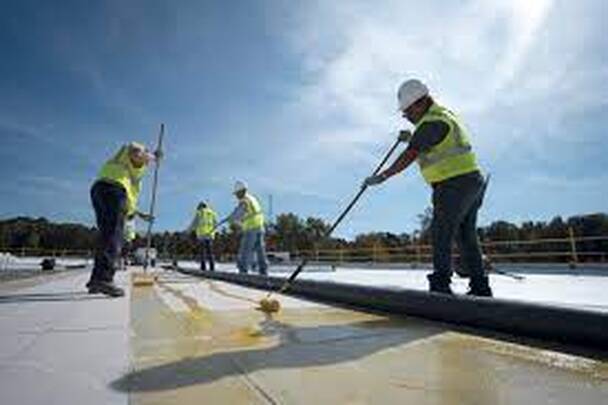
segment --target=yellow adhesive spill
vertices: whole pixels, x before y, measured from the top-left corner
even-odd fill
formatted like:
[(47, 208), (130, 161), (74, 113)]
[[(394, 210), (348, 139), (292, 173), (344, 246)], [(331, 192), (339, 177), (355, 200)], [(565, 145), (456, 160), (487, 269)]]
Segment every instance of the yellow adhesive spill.
[(279, 332), (273, 326), (271, 321), (266, 320), (257, 324), (244, 329), (244, 330), (250, 337), (259, 338), (272, 336), (277, 334)]
[(264, 335), (264, 333), (262, 329), (256, 326), (254, 326), (248, 329), (248, 335), (251, 337), (263, 337)]
[[(212, 403), (380, 403), (384, 404), (425, 403), (457, 404), (470, 403), (544, 403), (548, 398), (557, 399), (556, 403), (570, 404), (575, 397), (578, 403), (602, 403), (608, 384), (594, 377), (605, 375), (607, 363), (448, 330), (444, 326), (407, 318), (394, 318), (329, 307), (289, 308), (272, 317), (252, 310), (219, 311), (212, 313), (187, 294), (189, 290), (176, 291), (167, 286), (162, 286), (186, 305), (189, 311), (173, 312), (161, 300), (157, 290), (134, 291), (131, 322), (135, 332), (132, 337), (133, 371), (123, 378), (122, 386), (135, 404), (158, 403), (198, 404), (202, 398)], [(211, 291), (237, 299), (253, 301), (222, 290), (211, 283), (205, 283), (205, 299), (216, 297)], [(303, 391), (302, 386), (315, 387)]]
[(258, 326), (253, 326), (251, 327), (245, 328), (233, 331), (230, 336), (231, 340), (244, 346), (252, 346), (257, 344), (264, 335), (263, 331)]
[[(272, 335), (271, 326), (274, 321), (271, 314), (265, 314), (264, 320), (259, 320), (258, 323), (245, 327), (233, 325), (225, 320), (220, 323), (218, 321), (212, 322), (212, 316), (211, 311), (203, 308), (198, 301), (179, 290), (171, 287), (165, 283), (160, 282), (159, 287), (176, 297), (188, 307), (187, 318), (187, 322), (182, 326), (186, 336), (193, 336), (200, 333), (204, 330), (211, 333), (212, 336), (216, 336), (216, 341), (220, 341), (229, 347), (258, 346), (262, 338), (266, 338)], [(216, 293), (227, 297), (254, 302), (255, 300), (229, 293), (221, 289), (214, 283), (207, 281), (209, 288)], [(252, 311), (250, 318), (257, 319), (258, 315)], [(242, 324), (242, 317), (238, 324)], [(178, 318), (181, 314), (175, 314)], [(211, 323), (213, 325), (210, 330)]]
[(204, 310), (199, 304), (197, 300), (185, 294), (181, 291), (173, 288), (164, 283), (160, 282), (159, 285), (162, 289), (170, 293), (180, 300), (188, 307), (189, 311), (189, 316), (194, 320), (210, 320), (211, 316), (210, 311)]
[(484, 350), (498, 355), (507, 356), (552, 367), (586, 374), (601, 379), (608, 380), (608, 365), (595, 360), (549, 350), (541, 350), (513, 344), (508, 344), (502, 343), (499, 345), (495, 343), (490, 344), (486, 343)]
[(480, 351), (498, 356), (511, 358), (515, 360), (524, 361), (558, 369), (566, 370), (587, 375), (593, 378), (608, 380), (608, 364), (603, 362), (592, 359), (574, 355), (550, 350), (544, 350), (533, 347), (507, 342), (494, 340), (487, 338), (468, 335), (464, 335), (457, 333), (448, 333), (440, 337), (445, 340), (445, 344), (452, 346), (457, 346), (459, 350), (465, 349), (473, 351)]
[(229, 298), (233, 298), (238, 300), (250, 302), (257, 304), (257, 301), (253, 299), (235, 294), (230, 293), (220, 288), (213, 282), (209, 280), (206, 280), (206, 284), (207, 284), (210, 290), (218, 294)]

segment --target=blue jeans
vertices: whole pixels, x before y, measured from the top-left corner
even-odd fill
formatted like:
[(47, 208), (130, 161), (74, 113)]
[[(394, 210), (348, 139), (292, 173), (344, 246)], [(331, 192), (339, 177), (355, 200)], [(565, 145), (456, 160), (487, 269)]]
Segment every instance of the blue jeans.
[(477, 214), (482, 204), (485, 190), (484, 179), (478, 171), (450, 179), (435, 186), (433, 190), (433, 215), (432, 224), (433, 258), (434, 272), (428, 276), (431, 286), (441, 289), (449, 286), (452, 273), (452, 243), (455, 239), (462, 257), (462, 266), (466, 268), (470, 275), (470, 287), (475, 290), (488, 288), (488, 280), (484, 273), (482, 261), (482, 255), (477, 234)]
[(214, 272), (215, 268), (215, 264), (213, 250), (213, 239), (207, 237), (199, 238), (200, 248), (200, 269), (205, 272), (206, 268), (206, 261), (210, 262), (209, 263), (209, 270)]
[(237, 266), (240, 273), (247, 273), (249, 270), (253, 262), (253, 256), (256, 255), (257, 259), (257, 267), (261, 275), (266, 275), (268, 266), (265, 249), (264, 234), (264, 230), (250, 230), (244, 232), (241, 238), (237, 258)]

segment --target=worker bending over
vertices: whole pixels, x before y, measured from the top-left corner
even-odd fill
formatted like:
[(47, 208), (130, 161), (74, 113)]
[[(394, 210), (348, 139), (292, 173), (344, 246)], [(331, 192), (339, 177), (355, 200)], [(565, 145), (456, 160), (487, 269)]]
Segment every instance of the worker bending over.
[(433, 215), (432, 222), (432, 236), (434, 272), (427, 276), (431, 292), (453, 294), (450, 286), (452, 273), (451, 264), (452, 241), (456, 238), (462, 258), (462, 265), (466, 267), (470, 276), (469, 295), (484, 296), (493, 296), (488, 279), (483, 269), (482, 256), (476, 229), (478, 211), (482, 203), (485, 185), (476, 157), (472, 149), (466, 129), (457, 116), (451, 111), (435, 102), (429, 94), (428, 88), (420, 81), (414, 79), (403, 82), (398, 91), (399, 108), (405, 118), (415, 125), (415, 130), (412, 136), (408, 131), (401, 131), (399, 139), (410, 142), (406, 149), (389, 168), (378, 174), (367, 178), (364, 183), (364, 187), (379, 184), (405, 169), (415, 160), (418, 164), (423, 177), (432, 188)]
[(126, 219), (131, 219), (137, 216), (147, 221), (152, 221), (152, 217), (137, 210), (137, 203), (140, 192), (141, 182), (149, 163), (161, 157), (160, 152), (151, 153), (141, 144), (133, 142), (124, 146), (109, 160), (103, 166), (91, 189), (91, 198), (95, 213), (98, 232), (98, 240), (92, 273), (86, 286), (90, 293), (101, 293), (115, 297), (124, 296), (124, 290), (116, 286), (113, 281), (117, 260), (120, 254), (124, 236), (124, 225)]
[(205, 201), (201, 201), (199, 204), (194, 218), (188, 229), (190, 232), (194, 232), (200, 245), (200, 268), (202, 271), (206, 271), (206, 261), (209, 261), (209, 271), (215, 271), (215, 263), (213, 249), (213, 243), (215, 236), (218, 223), (217, 214)]
[(265, 249), (264, 234), (264, 214), (258, 199), (248, 192), (246, 183), (237, 180), (234, 187), (234, 194), (239, 203), (232, 213), (218, 224), (218, 226), (226, 222), (230, 222), (241, 226), (242, 232), (237, 258), (237, 266), (240, 273), (247, 273), (251, 267), (254, 259), (254, 253), (257, 259), (257, 268), (262, 275), (266, 275), (268, 266)]

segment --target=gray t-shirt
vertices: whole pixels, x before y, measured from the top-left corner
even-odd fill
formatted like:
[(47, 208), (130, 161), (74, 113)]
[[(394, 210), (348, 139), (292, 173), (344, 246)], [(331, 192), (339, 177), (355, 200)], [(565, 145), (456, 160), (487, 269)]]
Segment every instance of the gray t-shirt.
[(426, 152), (443, 141), (449, 132), (449, 125), (439, 119), (434, 121), (429, 121), (422, 124), (414, 133), (407, 149), (416, 151), (418, 154)]
[(245, 200), (240, 200), (238, 205), (237, 205), (233, 211), (226, 219), (226, 221), (233, 222), (241, 222), (243, 219), (246, 213), (247, 208)]

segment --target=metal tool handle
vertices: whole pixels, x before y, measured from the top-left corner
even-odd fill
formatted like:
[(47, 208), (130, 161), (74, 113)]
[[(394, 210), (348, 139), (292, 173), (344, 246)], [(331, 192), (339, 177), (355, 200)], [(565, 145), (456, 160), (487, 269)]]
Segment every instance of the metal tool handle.
[[(152, 192), (150, 204), (149, 214), (151, 217), (148, 223), (147, 234), (146, 236), (147, 240), (145, 252), (145, 257), (143, 270), (146, 272), (149, 265), (149, 252), (151, 248), (152, 236), (152, 228), (154, 220), (154, 214), (156, 202), (156, 198), (158, 182), (158, 175), (160, 164), (160, 159), (157, 157), (155, 165), (154, 175), (153, 179)], [(156, 152), (162, 151), (162, 147), (164, 135), (164, 125), (165, 124), (161, 123)]]
[[(369, 186), (364, 185), (339, 216), (325, 234), (324, 237), (329, 237), (354, 206)], [(295, 270), (278, 291), (279, 293), (284, 292), (295, 279), (302, 270), (309, 260), (305, 257)], [(375, 169), (372, 175), (377, 175), (398, 146), (401, 140), (397, 139), (397, 140), (390, 149), (379, 164)]]

